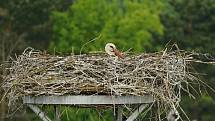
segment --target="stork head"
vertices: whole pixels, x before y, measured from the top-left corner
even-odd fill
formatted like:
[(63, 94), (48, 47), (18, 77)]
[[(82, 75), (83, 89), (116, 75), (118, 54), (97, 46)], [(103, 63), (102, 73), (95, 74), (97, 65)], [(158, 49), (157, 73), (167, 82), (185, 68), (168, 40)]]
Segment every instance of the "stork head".
[(123, 57), (124, 59), (124, 56), (121, 52), (117, 50), (116, 46), (112, 43), (107, 43), (105, 47), (105, 49), (106, 53), (110, 55), (117, 56), (117, 57), (122, 59)]
[(105, 47), (105, 50), (107, 54), (112, 55), (116, 55), (115, 52), (117, 51), (116, 46), (112, 43), (107, 43)]

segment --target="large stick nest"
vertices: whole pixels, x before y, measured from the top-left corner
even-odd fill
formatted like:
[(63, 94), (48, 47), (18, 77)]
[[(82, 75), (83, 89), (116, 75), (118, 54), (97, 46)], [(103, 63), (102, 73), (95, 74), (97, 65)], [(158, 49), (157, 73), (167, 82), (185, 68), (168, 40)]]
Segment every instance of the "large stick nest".
[(163, 51), (155, 53), (134, 55), (128, 55), (123, 59), (118, 59), (109, 56), (103, 53), (63, 56), (51, 55), (42, 53), (42, 52), (31, 49), (26, 49), (22, 54), (12, 61), (10, 68), (8, 68), (8, 75), (4, 78), (3, 87), (5, 91), (5, 96), (12, 102), (26, 95), (32, 95), (36, 96), (43, 95), (78, 95), (82, 94), (87, 95), (135, 95), (139, 96), (147, 94), (154, 96), (156, 100), (159, 100), (167, 104), (172, 105), (178, 104), (180, 100), (181, 89), (187, 90), (182, 86), (183, 82), (186, 85), (197, 79), (192, 74), (188, 72), (189, 64), (192, 59), (186, 52), (178, 51), (167, 52)]

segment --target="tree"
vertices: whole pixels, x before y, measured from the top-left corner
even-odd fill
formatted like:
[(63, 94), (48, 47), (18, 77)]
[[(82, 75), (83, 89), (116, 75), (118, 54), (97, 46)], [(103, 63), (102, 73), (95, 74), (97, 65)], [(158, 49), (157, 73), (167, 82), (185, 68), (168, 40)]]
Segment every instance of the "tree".
[(126, 1), (120, 0), (111, 0), (113, 1), (105, 0), (79, 0), (74, 2), (74, 4), (67, 11), (63, 12), (55, 11), (52, 16), (53, 24), (53, 32), (54, 30), (53, 40), (50, 46), (50, 50), (54, 50), (55, 47), (57, 51), (64, 52), (73, 51), (78, 54), (83, 45), (94, 38), (99, 37), (93, 42), (84, 47), (84, 51), (95, 51), (102, 50), (105, 43), (109, 42), (113, 42), (117, 44), (122, 49), (126, 50), (132, 47), (135, 52), (141, 52), (144, 50), (149, 50), (152, 48), (157, 48), (161, 46), (152, 46), (152, 44), (155, 40), (154, 39), (155, 36), (161, 36), (163, 33), (163, 27), (160, 21), (159, 15), (161, 10), (163, 9), (162, 3), (158, 0), (148, 1), (142, 0), (134, 1), (130, 0)]
[[(47, 0), (36, 1), (34, 0), (9, 0), (11, 1), (5, 0), (1, 0), (0, 3), (0, 32), (6, 33), (6, 32), (10, 33), (14, 33), (18, 35), (23, 37), (24, 36), (23, 40), (28, 46), (32, 46), (38, 49), (46, 49), (49, 42), (51, 34), (51, 23), (50, 18), (49, 16), (52, 10), (61, 9), (64, 5), (64, 1), (62, 0), (57, 1)], [(22, 52), (25, 46), (23, 46), (22, 50)], [(2, 17), (1, 15), (2, 12)]]
[(191, 1), (181, 0), (175, 0), (173, 1), (169, 0), (166, 11), (162, 13), (161, 17), (162, 23), (163, 23), (165, 27), (164, 26), (165, 35), (163, 39), (165, 44), (166, 43), (171, 40), (177, 42), (182, 49), (186, 49), (193, 50), (204, 53), (210, 53), (215, 56), (215, 30), (214, 32), (215, 24), (215, 13), (215, 2), (212, 0), (195, 0)]

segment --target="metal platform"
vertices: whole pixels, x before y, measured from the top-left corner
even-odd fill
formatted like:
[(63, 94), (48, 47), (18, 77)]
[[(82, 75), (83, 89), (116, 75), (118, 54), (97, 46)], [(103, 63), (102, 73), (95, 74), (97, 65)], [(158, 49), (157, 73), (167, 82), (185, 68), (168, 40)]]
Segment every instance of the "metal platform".
[(135, 120), (140, 113), (147, 107), (147, 105), (153, 102), (153, 97), (149, 95), (141, 96), (116, 96), (96, 95), (88, 96), (82, 95), (79, 95), (75, 96), (36, 96), (38, 97), (31, 96), (27, 96), (23, 97), (23, 103), (25, 104), (31, 109), (44, 121), (51, 121), (49, 117), (47, 117), (43, 111), (37, 106), (40, 105), (44, 105), (42, 104), (50, 105), (54, 105), (55, 107), (56, 121), (60, 121), (60, 114), (59, 110), (58, 105), (112, 105), (118, 108), (117, 117), (117, 121), (122, 121), (122, 117), (123, 109), (122, 105), (131, 104), (139, 104), (140, 106), (132, 114), (126, 121), (131, 121)]

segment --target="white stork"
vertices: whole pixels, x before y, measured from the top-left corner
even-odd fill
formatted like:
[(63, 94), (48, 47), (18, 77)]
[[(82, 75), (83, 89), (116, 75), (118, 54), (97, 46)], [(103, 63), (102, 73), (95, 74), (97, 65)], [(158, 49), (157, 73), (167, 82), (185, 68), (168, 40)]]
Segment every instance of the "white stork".
[(112, 56), (116, 56), (116, 57), (121, 59), (124, 58), (123, 54), (119, 51), (117, 50), (116, 46), (112, 43), (107, 43), (105, 47), (105, 49), (106, 53)]

